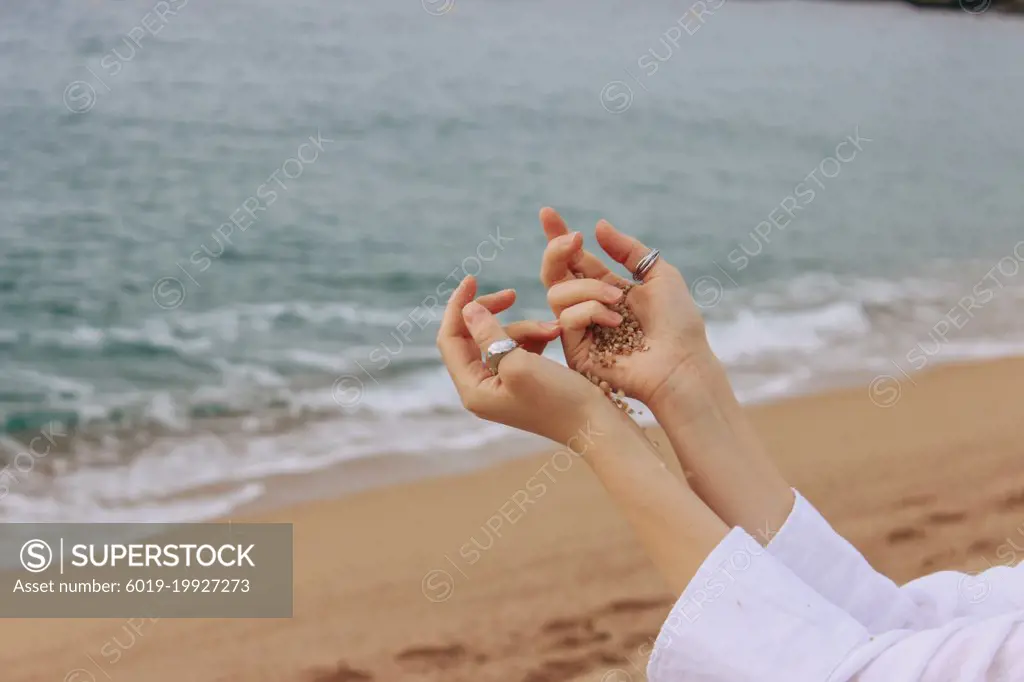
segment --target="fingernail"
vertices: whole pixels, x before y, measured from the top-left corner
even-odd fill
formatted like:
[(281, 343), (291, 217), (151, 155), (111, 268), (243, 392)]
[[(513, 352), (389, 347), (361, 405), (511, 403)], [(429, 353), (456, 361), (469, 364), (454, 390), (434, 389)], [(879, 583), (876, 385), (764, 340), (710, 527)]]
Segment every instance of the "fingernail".
[(614, 311), (609, 311), (608, 318), (609, 322), (614, 326), (617, 326), (622, 323), (623, 319), (622, 315)]
[(462, 308), (462, 312), (464, 319), (468, 321), (472, 321), (478, 319), (486, 312), (482, 305), (481, 305), (476, 301), (472, 301)]
[(541, 327), (549, 330), (553, 330), (558, 329), (560, 325), (558, 321), (550, 321), (546, 322), (542, 322)]

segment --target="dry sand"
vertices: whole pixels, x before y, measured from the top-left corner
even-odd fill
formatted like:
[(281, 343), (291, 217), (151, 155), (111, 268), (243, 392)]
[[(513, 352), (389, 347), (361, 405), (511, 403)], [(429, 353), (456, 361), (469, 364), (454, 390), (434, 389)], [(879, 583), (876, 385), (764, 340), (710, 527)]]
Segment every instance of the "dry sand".
[[(0, 669), (8, 681), (299, 681), (416, 680), (534, 682), (575, 679), (600, 680), (610, 668), (624, 670), (605, 682), (643, 679), (644, 658), (672, 599), (591, 474), (580, 460), (564, 472), (548, 453), (455, 478), (430, 480), (282, 510), (255, 518), (295, 523), (295, 614), (292, 620), (213, 621), (165, 620), (144, 623), (135, 635), (124, 620), (3, 621)], [(901, 400), (885, 410), (872, 404), (865, 387), (784, 401), (751, 409), (757, 424), (788, 476), (880, 570), (901, 581), (943, 568), (982, 568), (1011, 537), (1024, 544), (1024, 359), (941, 368), (904, 382)], [(520, 489), (534, 501), (494, 533), (482, 528)], [(116, 637), (119, 661), (100, 651)], [(538, 471), (546, 464), (553, 481)]]

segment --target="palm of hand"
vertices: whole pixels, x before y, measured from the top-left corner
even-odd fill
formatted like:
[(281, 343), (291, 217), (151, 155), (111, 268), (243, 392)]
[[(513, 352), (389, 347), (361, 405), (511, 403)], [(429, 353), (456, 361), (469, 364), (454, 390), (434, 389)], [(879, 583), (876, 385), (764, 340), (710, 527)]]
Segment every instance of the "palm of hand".
[[(569, 231), (565, 221), (553, 209), (545, 208), (540, 211), (540, 222), (549, 241), (541, 263), (541, 280), (548, 288), (548, 300), (562, 324), (561, 338), (566, 359), (570, 367), (646, 403), (679, 367), (692, 357), (707, 351), (707, 344), (703, 320), (681, 273), (664, 260), (658, 262), (644, 275), (644, 284), (631, 287), (624, 301), (643, 330), (647, 350), (616, 356), (611, 367), (596, 360), (590, 352), (595, 349), (594, 326), (614, 327), (619, 317), (611, 308), (622, 301), (607, 285), (621, 289), (631, 282), (615, 274), (594, 255), (583, 248), (582, 233)], [(632, 273), (651, 250), (636, 239), (618, 231), (608, 221), (600, 220), (595, 229), (595, 237), (605, 253)], [(572, 279), (588, 279), (592, 283), (574, 284)]]
[[(591, 352), (595, 347), (594, 333), (590, 331), (577, 343), (570, 347), (565, 335), (562, 336), (563, 348), (568, 365), (579, 372), (608, 382), (612, 390), (621, 389), (625, 394), (642, 402), (648, 402), (654, 393), (689, 355), (687, 349), (696, 347), (704, 338), (704, 325), (696, 306), (689, 294), (684, 281), (677, 271), (664, 271), (661, 276), (631, 288), (625, 300), (644, 332), (647, 350), (626, 355), (616, 355), (614, 364), (608, 367), (593, 358)], [(602, 280), (616, 285), (625, 281), (612, 274)]]

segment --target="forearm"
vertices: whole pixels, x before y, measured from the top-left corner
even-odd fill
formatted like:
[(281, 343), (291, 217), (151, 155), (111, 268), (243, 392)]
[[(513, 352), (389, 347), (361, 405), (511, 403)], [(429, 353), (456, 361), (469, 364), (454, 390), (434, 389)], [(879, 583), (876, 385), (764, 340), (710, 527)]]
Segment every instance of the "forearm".
[(667, 436), (694, 491), (730, 526), (740, 526), (765, 545), (784, 523), (793, 505), (791, 488), (764, 449), (745, 412), (736, 399), (724, 370), (709, 349), (705, 354), (680, 366), (656, 392), (649, 406)]
[(655, 565), (675, 592), (681, 594), (705, 559), (727, 534), (728, 528), (682, 481), (666, 472), (663, 464), (643, 433), (631, 426), (632, 422), (614, 407), (599, 423), (600, 436), (595, 437), (583, 456), (633, 528)]

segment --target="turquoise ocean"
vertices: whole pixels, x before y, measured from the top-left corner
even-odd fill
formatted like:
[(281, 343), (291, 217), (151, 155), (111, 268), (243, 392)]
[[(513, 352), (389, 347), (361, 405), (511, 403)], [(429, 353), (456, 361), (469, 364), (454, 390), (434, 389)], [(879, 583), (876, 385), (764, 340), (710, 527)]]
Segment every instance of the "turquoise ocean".
[(917, 11), (903, 3), (725, 2), (696, 18), (690, 2), (394, 0), (373, 3), (251, 0), (43, 0), (5, 3), (0, 10), (0, 461), (0, 520), (180, 521), (222, 516), (265, 497), (270, 477), (306, 475), (360, 462), (420, 461), (424, 472), (480, 457), (509, 432), (463, 413), (434, 347), (437, 304), (464, 273), (477, 275), (486, 290), (515, 286), (521, 299), (509, 317), (549, 317), (537, 273), (544, 242), (535, 214), (552, 204), (589, 237), (601, 216), (657, 247), (685, 273), (707, 317), (711, 340), (745, 401), (765, 400), (835, 385), (862, 385), (871, 401), (871, 377), (909, 374), (929, 364), (1024, 352), (1024, 201), (1024, 21), (996, 15)]

